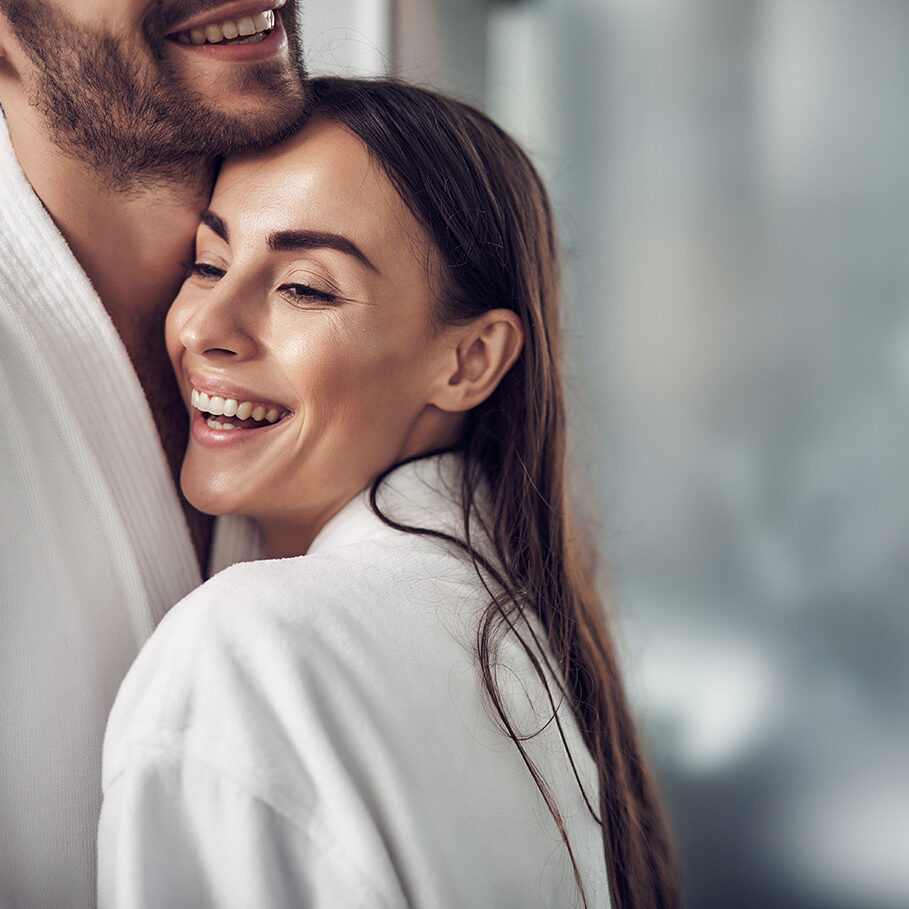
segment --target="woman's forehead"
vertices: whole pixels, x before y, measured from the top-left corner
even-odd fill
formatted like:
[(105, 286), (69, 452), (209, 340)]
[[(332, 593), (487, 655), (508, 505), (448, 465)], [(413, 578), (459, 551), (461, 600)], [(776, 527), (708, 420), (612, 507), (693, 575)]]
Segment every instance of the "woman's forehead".
[(215, 187), (215, 195), (239, 196), (261, 192), (271, 187), (278, 188), (287, 196), (298, 194), (309, 196), (323, 193), (327, 196), (341, 196), (346, 199), (367, 194), (377, 201), (386, 195), (397, 197), (382, 169), (375, 164), (363, 142), (343, 126), (323, 121), (309, 124), (289, 139), (267, 150), (230, 158), (224, 165)]
[(354, 235), (371, 246), (390, 247), (406, 242), (409, 247), (426, 245), (425, 234), (381, 167), (375, 160), (362, 140), (344, 126), (324, 120), (315, 120), (289, 139), (272, 149), (227, 160), (221, 172), (212, 197), (211, 208), (230, 225), (246, 230), (319, 229)]

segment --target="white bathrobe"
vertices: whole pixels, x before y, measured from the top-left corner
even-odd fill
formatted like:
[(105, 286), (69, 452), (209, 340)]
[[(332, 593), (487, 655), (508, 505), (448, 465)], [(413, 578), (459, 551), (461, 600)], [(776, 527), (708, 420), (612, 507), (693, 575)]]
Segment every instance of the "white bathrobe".
[[(332, 909), (414, 907), (421, 909), (562, 909), (581, 905), (567, 851), (518, 750), (499, 727), (484, 694), (475, 653), (478, 618), (490, 600), (466, 559), (447, 544), (393, 530), (379, 521), (362, 494), (327, 523), (304, 557), (239, 564), (217, 575), (175, 607), (160, 625), (127, 676), (111, 714), (104, 751), (104, 801), (99, 832), (99, 905), (105, 909), (215, 909)], [(508, 635), (500, 645), (498, 678), (510, 715), (522, 733), (545, 729), (525, 744), (552, 791), (570, 836), (592, 908), (609, 905), (601, 832), (584, 803), (540, 684), (520, 646)], [(459, 527), (459, 508), (448, 493), (459, 462), (450, 456), (408, 464), (394, 473), (381, 500), (385, 512), (404, 522), (451, 530)], [(596, 769), (565, 703), (559, 712), (585, 788), (597, 807)]]
[[(169, 607), (201, 582), (190, 537), (146, 400), (127, 354), (94, 289), (22, 173), (11, 147), (4, 118), (0, 115), (0, 907), (87, 907), (94, 904), (94, 843), (101, 798), (100, 775), (103, 728), (118, 685), (140, 647)], [(218, 530), (216, 565), (224, 566), (254, 545), (247, 528), (235, 522)]]

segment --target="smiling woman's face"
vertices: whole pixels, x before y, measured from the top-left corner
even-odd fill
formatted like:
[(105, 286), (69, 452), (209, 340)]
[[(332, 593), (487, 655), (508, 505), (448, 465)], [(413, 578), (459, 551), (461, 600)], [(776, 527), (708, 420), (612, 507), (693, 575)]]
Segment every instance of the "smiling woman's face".
[(182, 486), (189, 501), (204, 512), (250, 514), (262, 523), (271, 556), (303, 553), (324, 522), (391, 464), (453, 440), (458, 416), (437, 411), (430, 399), (456, 357), (446, 333), (432, 327), (428, 243), (420, 227), (358, 137), (338, 125), (315, 122), (275, 151), (229, 162), (223, 170), (197, 236), (196, 263), (167, 317), (167, 344), (184, 398), (192, 408), (191, 436), (182, 471)]

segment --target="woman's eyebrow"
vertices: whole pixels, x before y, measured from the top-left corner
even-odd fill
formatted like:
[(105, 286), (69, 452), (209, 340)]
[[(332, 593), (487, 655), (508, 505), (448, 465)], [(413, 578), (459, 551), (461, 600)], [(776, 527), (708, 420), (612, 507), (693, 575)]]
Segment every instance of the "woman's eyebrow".
[(200, 214), (200, 221), (222, 239), (226, 242), (229, 242), (229, 233), (226, 225), (222, 219), (209, 209), (207, 209)]
[[(331, 248), (352, 256), (371, 270), (378, 273), (378, 270), (363, 252), (347, 237), (336, 233), (302, 230), (285, 230), (272, 232), (267, 239), (268, 246), (275, 252), (283, 252), (322, 248)], [(226, 223), (210, 209), (206, 209), (200, 216), (200, 221), (225, 242), (229, 242), (229, 233)]]
[(331, 248), (352, 256), (372, 271), (379, 271), (359, 248), (350, 240), (342, 235), (332, 233), (304, 230), (273, 231), (268, 237), (268, 247), (277, 252), (284, 252), (300, 250), (323, 248)]

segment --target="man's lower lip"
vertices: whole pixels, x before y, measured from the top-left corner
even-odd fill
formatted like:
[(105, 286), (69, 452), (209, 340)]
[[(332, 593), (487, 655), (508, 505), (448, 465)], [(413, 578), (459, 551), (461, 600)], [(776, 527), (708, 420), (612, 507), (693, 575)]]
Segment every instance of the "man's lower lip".
[(260, 438), (263, 434), (278, 427), (289, 418), (289, 416), (273, 424), (268, 424), (252, 429), (217, 430), (208, 426), (206, 421), (210, 418), (218, 419), (193, 408), (190, 431), (193, 441), (205, 447), (214, 448), (234, 445)]
[(276, 15), (275, 26), (264, 40), (258, 42), (242, 44), (204, 44), (198, 45), (186, 44), (170, 39), (170, 43), (184, 52), (195, 55), (200, 55), (212, 59), (233, 62), (257, 62), (279, 55), (287, 48), (288, 42), (281, 15)]

